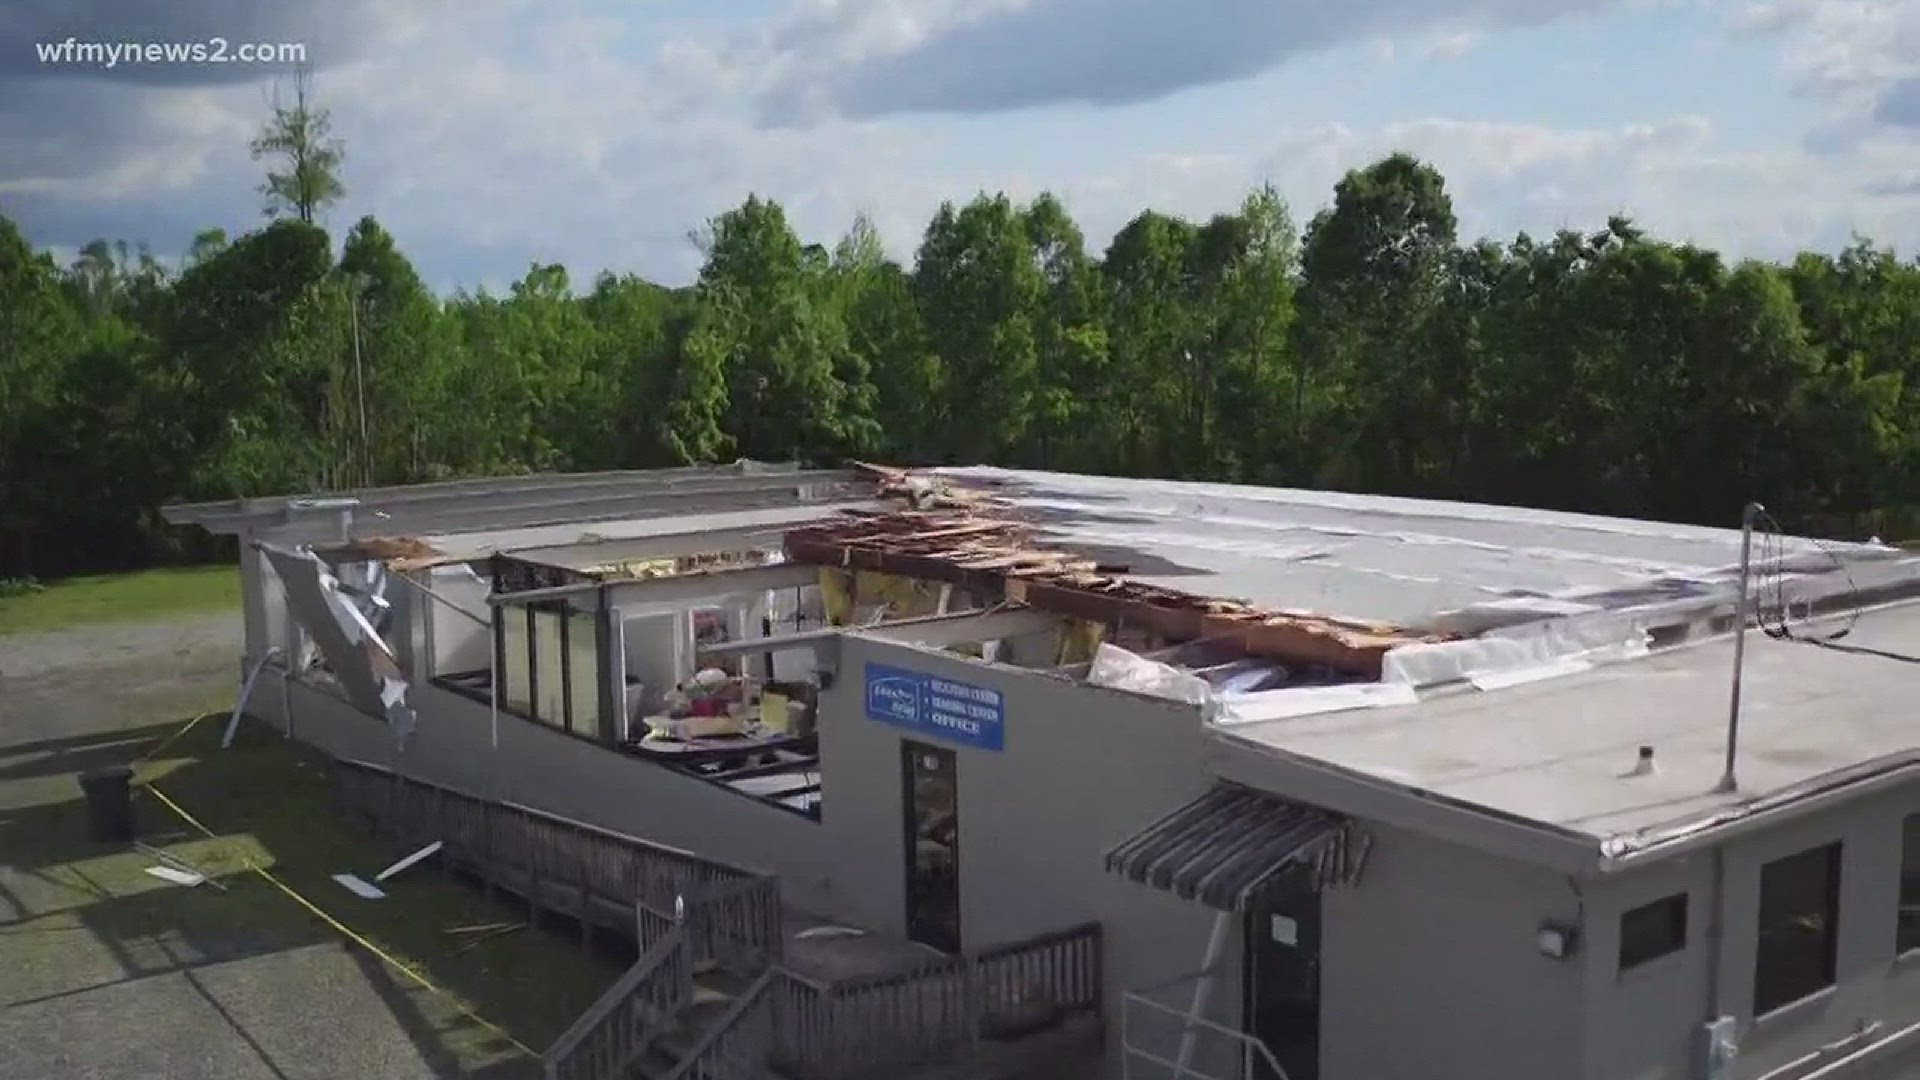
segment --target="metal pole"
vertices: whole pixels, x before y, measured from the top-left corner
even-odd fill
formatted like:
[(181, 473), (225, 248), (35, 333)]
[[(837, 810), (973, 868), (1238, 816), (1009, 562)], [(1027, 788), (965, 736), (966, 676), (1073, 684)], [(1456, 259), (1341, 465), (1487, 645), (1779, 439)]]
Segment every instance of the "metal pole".
[(291, 664), (281, 669), (282, 698), (286, 737), (290, 741), (294, 740), (296, 728), (291, 691)]
[(1198, 1031), (1196, 1022), (1204, 1017), (1210, 1006), (1217, 978), (1217, 970), (1225, 950), (1233, 917), (1228, 912), (1217, 913), (1209, 938), (1201, 976), (1194, 990), (1186, 1023), (1183, 1028), (1173, 1080), (1177, 1080), (1188, 1075), (1197, 1044)]
[(371, 485), (371, 474), (363, 371), (357, 317), (359, 296), (357, 281), (349, 290), (350, 321), (352, 332), (360, 444), (361, 484)]
[(1740, 714), (1745, 634), (1753, 611), (1750, 585), (1752, 532), (1755, 519), (1765, 509), (1760, 503), (1752, 502), (1745, 507), (1742, 517), (1742, 534), (1737, 607), (1734, 631), (1734, 656), (1724, 773), (1715, 790), (1718, 794), (1738, 791), (1736, 768)]
[(403, 582), (432, 599), (437, 601), (483, 627), (492, 628), (491, 620), (470, 611), (435, 592), (426, 586), (402, 574), (392, 574), (389, 579)]
[(250, 700), (259, 676), (273, 659), (282, 652), (278, 646), (267, 648), (244, 681), (221, 742), (221, 749), (230, 749), (236, 737), (239, 722)]

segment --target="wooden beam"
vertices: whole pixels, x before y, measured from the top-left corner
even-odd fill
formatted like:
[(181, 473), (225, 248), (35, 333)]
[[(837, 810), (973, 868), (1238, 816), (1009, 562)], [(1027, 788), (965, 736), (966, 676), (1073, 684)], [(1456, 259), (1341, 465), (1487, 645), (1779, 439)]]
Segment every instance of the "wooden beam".
[(1058, 626), (1058, 620), (1044, 613), (1024, 608), (1001, 608), (980, 612), (972, 612), (901, 621), (849, 629), (863, 636), (904, 643), (940, 646), (952, 644), (991, 641), (1049, 631)]

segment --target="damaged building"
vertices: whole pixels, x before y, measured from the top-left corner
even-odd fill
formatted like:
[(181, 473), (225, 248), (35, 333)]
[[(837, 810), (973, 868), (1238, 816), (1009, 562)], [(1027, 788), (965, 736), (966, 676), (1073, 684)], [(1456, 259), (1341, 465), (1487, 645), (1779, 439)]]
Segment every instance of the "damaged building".
[[(731, 467), (503, 479), (169, 507), (167, 517), (241, 540), (247, 712), (336, 757), (345, 807), (472, 863), (489, 884), (640, 939), (641, 961), (548, 1055), (549, 1076), (903, 1076), (962, 1063), (981, 1076), (1788, 1080), (1887, 1075), (1920, 1059), (1920, 557), (1897, 549), (1769, 536), (1755, 546), (1744, 608), (1741, 531), (1374, 496), (975, 468), (810, 470), (743, 462)], [(725, 1007), (693, 1016), (675, 948), (738, 973)], [(1740, 693), (1730, 721), (1737, 625), (1746, 606), (1761, 631), (1738, 635)]]

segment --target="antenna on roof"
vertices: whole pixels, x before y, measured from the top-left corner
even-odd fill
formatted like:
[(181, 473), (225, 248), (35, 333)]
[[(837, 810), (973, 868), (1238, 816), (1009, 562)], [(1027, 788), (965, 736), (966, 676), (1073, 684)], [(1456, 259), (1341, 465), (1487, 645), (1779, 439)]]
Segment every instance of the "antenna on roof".
[(1755, 520), (1765, 513), (1765, 508), (1757, 502), (1750, 502), (1744, 508), (1742, 518), (1742, 534), (1737, 605), (1734, 629), (1734, 657), (1725, 764), (1723, 776), (1714, 790), (1719, 793), (1730, 793), (1738, 790), (1736, 767), (1741, 701), (1741, 683), (1746, 628), (1752, 613), (1752, 596), (1750, 588), (1752, 534)]

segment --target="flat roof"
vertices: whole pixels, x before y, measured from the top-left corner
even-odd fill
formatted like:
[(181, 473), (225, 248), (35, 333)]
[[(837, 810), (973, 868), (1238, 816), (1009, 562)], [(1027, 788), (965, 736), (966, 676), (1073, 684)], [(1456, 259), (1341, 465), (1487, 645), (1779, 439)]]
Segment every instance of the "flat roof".
[(168, 505), (162, 511), (169, 523), (198, 525), (214, 533), (307, 526), (326, 531), (341, 513), (349, 515), (349, 538), (360, 540), (500, 531), (587, 522), (610, 522), (640, 518), (685, 517), (739, 510), (851, 499), (872, 492), (872, 480), (851, 471), (804, 470), (795, 465), (740, 461), (731, 465), (584, 474), (544, 474), (212, 502)]
[[(1843, 639), (1827, 644), (1775, 639), (1755, 630), (1746, 635), (1736, 792), (1715, 792), (1724, 769), (1733, 649), (1730, 635), (1524, 685), (1488, 691), (1461, 688), (1427, 696), (1413, 704), (1217, 727), (1214, 736), (1503, 815), (1603, 841), (1626, 838), (1626, 848), (1721, 821), (1827, 781), (1920, 765), (1920, 715), (1913, 709), (1920, 683), (1920, 602), (1866, 610)], [(1631, 777), (1641, 745), (1654, 748), (1654, 772)], [(1831, 618), (1806, 632), (1835, 628)]]
[(799, 503), (761, 509), (689, 514), (685, 513), (449, 534), (428, 534), (417, 538), (438, 553), (430, 562), (472, 561), (497, 552), (548, 565), (580, 569), (612, 563), (710, 553), (716, 550), (778, 549), (787, 529), (832, 519), (845, 510), (875, 510), (880, 505), (868, 499)]
[[(1116, 478), (982, 467), (933, 469), (934, 474), (986, 492), (1034, 529), (1040, 542), (1128, 566), (1126, 579), (1266, 607), (1415, 629), (1450, 628), (1436, 616), (1495, 605), (1487, 614), (1494, 624), (1725, 592), (1738, 575), (1740, 531), (1517, 508), (1371, 495), (1192, 482)], [(1785, 538), (1779, 545), (1815, 575), (1835, 570), (1831, 558), (1868, 562), (1901, 557), (1897, 548)], [(1498, 619), (1499, 605), (1520, 609), (1513, 618)], [(1728, 516), (1736, 521), (1741, 507), (1729, 505)]]

